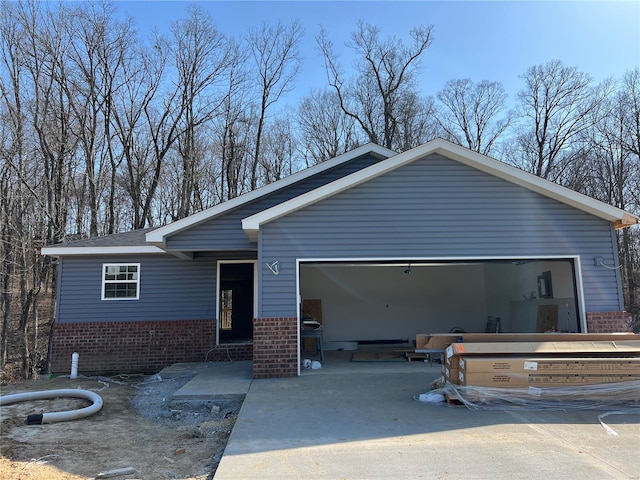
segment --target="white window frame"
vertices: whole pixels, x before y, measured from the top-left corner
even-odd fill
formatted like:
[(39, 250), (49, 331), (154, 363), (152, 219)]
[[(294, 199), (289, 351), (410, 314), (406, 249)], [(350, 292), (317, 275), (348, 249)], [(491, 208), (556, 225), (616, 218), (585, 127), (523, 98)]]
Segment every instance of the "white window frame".
[[(141, 270), (140, 263), (103, 263), (101, 270), (101, 300), (110, 301), (119, 301), (123, 300), (127, 301), (134, 300), (138, 300), (140, 296), (140, 282)], [(137, 267), (137, 274), (135, 282), (136, 284), (136, 297), (105, 297), (105, 285), (110, 284), (134, 283), (133, 280), (105, 280), (106, 269), (109, 267), (121, 267), (123, 266), (133, 266)]]

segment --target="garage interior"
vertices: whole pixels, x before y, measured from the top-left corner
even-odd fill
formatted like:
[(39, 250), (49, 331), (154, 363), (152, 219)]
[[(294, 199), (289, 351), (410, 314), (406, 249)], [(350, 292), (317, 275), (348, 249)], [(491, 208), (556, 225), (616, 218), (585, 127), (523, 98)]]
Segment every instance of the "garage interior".
[[(321, 317), (324, 350), (352, 350), (370, 345), (411, 344), (418, 333), (477, 332), (528, 333), (543, 331), (581, 332), (577, 276), (573, 258), (535, 259), (456, 260), (322, 261), (300, 262), (299, 277), (301, 308), (306, 302), (321, 306), (321, 312), (301, 312), (302, 316)], [(541, 311), (546, 320), (541, 322)]]

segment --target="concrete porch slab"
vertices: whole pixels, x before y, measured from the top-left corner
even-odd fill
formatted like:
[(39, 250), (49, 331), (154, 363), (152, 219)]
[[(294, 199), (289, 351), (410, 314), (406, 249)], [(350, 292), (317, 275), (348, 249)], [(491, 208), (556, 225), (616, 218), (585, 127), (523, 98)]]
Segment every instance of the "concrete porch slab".
[(195, 375), (184, 386), (174, 393), (172, 399), (177, 400), (201, 400), (224, 399), (236, 399), (245, 397), (253, 380), (252, 375), (252, 361), (247, 361), (233, 362), (178, 363), (164, 369), (158, 374), (163, 378), (172, 378), (189, 375)]

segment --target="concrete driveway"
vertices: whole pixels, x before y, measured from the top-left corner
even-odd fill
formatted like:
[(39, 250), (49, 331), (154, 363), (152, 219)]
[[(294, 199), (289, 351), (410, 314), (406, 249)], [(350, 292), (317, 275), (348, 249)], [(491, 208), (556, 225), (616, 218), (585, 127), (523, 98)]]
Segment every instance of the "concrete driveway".
[(299, 378), (256, 380), (251, 383), (245, 401), (215, 476), (216, 480), (258, 479), (473, 479), (570, 479), (591, 480), (640, 478), (640, 414), (609, 415), (605, 421), (618, 435), (612, 437), (598, 422), (599, 411), (471, 411), (464, 407), (424, 404), (413, 398), (427, 391), (432, 380), (438, 376), (440, 368), (420, 362), (386, 363), (350, 363), (343, 357), (329, 355), (322, 369), (305, 371)]

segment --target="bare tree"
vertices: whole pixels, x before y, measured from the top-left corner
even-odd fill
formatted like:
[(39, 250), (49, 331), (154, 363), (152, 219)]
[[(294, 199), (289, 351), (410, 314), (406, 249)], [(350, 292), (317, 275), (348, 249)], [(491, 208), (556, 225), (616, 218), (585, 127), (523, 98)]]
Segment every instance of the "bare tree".
[(382, 41), (379, 37), (379, 28), (359, 22), (356, 31), (352, 33), (351, 42), (346, 45), (357, 54), (356, 73), (355, 79), (348, 81), (345, 77), (326, 31), (322, 30), (316, 39), (323, 54), (329, 85), (334, 88), (338, 96), (342, 110), (359, 124), (371, 142), (377, 143), (389, 148), (397, 147), (402, 101), (403, 97), (413, 90), (420, 59), (432, 41), (433, 26), (413, 28), (410, 33), (413, 43), (408, 46), (395, 37)]
[[(23, 266), (25, 262), (21, 255), (20, 241), (24, 234), (18, 229), (24, 225), (25, 203), (29, 197), (23, 197), (27, 178), (28, 147), (26, 133), (27, 115), (23, 108), (22, 82), (25, 74), (23, 67), (26, 61), (21, 47), (27, 38), (24, 30), (17, 20), (18, 11), (16, 6), (3, 4), (0, 13), (0, 48), (2, 52), (0, 74), (0, 122), (2, 130), (0, 149), (2, 163), (0, 163), (0, 185), (2, 193), (0, 197), (0, 224), (2, 261), (0, 269), (2, 294), (1, 303), (3, 314), (1, 338), (2, 353), (0, 368), (4, 369), (9, 359), (9, 342), (11, 337), (13, 292), (17, 289), (15, 279), (20, 278), (20, 300), (26, 293), (26, 284), (22, 281), (27, 273), (18, 266)], [(24, 375), (28, 370), (26, 363), (26, 355), (29, 350), (26, 335), (26, 317), (19, 314), (22, 351), (26, 354), (21, 356), (21, 367)]]
[[(12, 253), (12, 274), (15, 283), (9, 285), (17, 290), (17, 330), (22, 375), (30, 377), (39, 361), (40, 350), (38, 297), (51, 273), (52, 262), (50, 258), (40, 256), (36, 247), (45, 243), (56, 243), (64, 238), (68, 207), (67, 182), (70, 162), (75, 153), (76, 140), (71, 132), (71, 119), (66, 84), (69, 80), (65, 67), (64, 54), (70, 44), (62, 26), (68, 19), (65, 7), (53, 12), (42, 9), (40, 3), (3, 4), (1, 20), (3, 61), (2, 66), (8, 74), (9, 83), (3, 83), (1, 100), (13, 120), (10, 153), (4, 159), (12, 172), (15, 181), (9, 193), (13, 198), (7, 219)], [(27, 99), (28, 108), (22, 106), (23, 99)]]
[(292, 174), (298, 169), (295, 164), (295, 140), (292, 129), (292, 123), (290, 120), (290, 116), (285, 114), (273, 121), (267, 130), (267, 134), (265, 138), (263, 153), (261, 157), (261, 165), (264, 172), (266, 184), (274, 182)]
[(357, 146), (358, 141), (353, 118), (345, 115), (340, 106), (340, 102), (335, 92), (327, 90), (323, 91), (313, 91), (301, 101), (296, 116), (297, 126), (301, 143), (300, 148), (303, 153), (307, 166), (310, 166), (328, 160)]
[(281, 98), (281, 96), (291, 88), (301, 66), (301, 61), (298, 49), (303, 32), (299, 23), (295, 21), (286, 26), (279, 22), (274, 25), (263, 23), (261, 28), (252, 30), (248, 37), (248, 44), (256, 69), (256, 76), (260, 98), (259, 103), (257, 127), (251, 170), (250, 189), (255, 189), (258, 185), (258, 166), (260, 162), (262, 137), (268, 109)]
[(442, 129), (437, 119), (437, 109), (433, 97), (422, 97), (416, 92), (407, 92), (401, 98), (399, 103), (398, 130), (399, 133), (396, 148), (400, 151), (405, 151), (420, 145), (437, 137), (443, 137)]
[[(96, 236), (105, 231), (99, 227), (102, 200), (101, 195), (103, 190), (113, 185), (114, 173), (109, 174), (110, 167), (116, 169), (118, 163), (115, 159), (110, 137), (107, 133), (109, 125), (110, 103), (113, 92), (116, 72), (122, 65), (123, 49), (128, 34), (127, 25), (116, 22), (113, 16), (113, 6), (103, 1), (73, 7), (71, 21), (66, 23), (67, 35), (73, 39), (67, 52), (69, 81), (64, 84), (71, 109), (76, 119), (72, 124), (82, 152), (85, 171), (84, 179), (87, 185), (88, 198), (83, 203), (89, 210), (90, 219), (89, 236)], [(113, 218), (113, 211), (108, 215)]]
[(232, 63), (228, 73), (227, 90), (223, 104), (223, 113), (215, 124), (214, 129), (216, 140), (213, 147), (215, 156), (220, 159), (220, 186), (218, 196), (220, 202), (236, 197), (245, 191), (247, 187), (245, 180), (251, 178), (250, 169), (255, 115), (250, 104), (248, 91), (250, 87), (246, 67), (246, 55), (237, 43), (233, 42), (231, 46), (235, 59)]
[(180, 126), (177, 146), (182, 162), (182, 175), (180, 181), (179, 203), (175, 219), (182, 218), (192, 213), (194, 200), (193, 196), (196, 189), (198, 165), (203, 159), (204, 150), (197, 145), (198, 129), (221, 111), (223, 98), (215, 88), (224, 79), (233, 57), (226, 38), (215, 26), (210, 16), (200, 8), (192, 8), (188, 18), (173, 25), (173, 56), (177, 73), (177, 97), (178, 105), (174, 119)]
[(450, 140), (485, 155), (489, 155), (494, 144), (510, 125), (511, 119), (510, 114), (505, 114), (507, 95), (501, 83), (484, 80), (475, 84), (470, 78), (449, 80), (443, 89), (436, 95), (442, 107), (438, 117), (441, 126)]
[(103, 86), (102, 96), (104, 100), (101, 104), (104, 120), (104, 137), (106, 152), (110, 165), (106, 214), (106, 229), (104, 233), (111, 234), (116, 233), (119, 213), (116, 208), (117, 186), (118, 173), (124, 159), (123, 148), (119, 143), (113, 119), (116, 110), (114, 99), (118, 91), (125, 88), (132, 80), (124, 74), (125, 66), (135, 61), (132, 54), (136, 49), (136, 41), (131, 18), (121, 22), (113, 20), (109, 11), (106, 39), (98, 46), (97, 53), (98, 70)]
[(251, 158), (253, 131), (253, 113), (248, 97), (248, 87), (247, 73), (244, 68), (246, 58), (239, 47), (234, 43), (232, 47), (236, 60), (232, 62), (228, 73), (227, 90), (223, 102), (223, 113), (213, 125), (215, 139), (213, 147), (215, 156), (219, 158), (219, 183), (218, 201), (221, 202), (236, 197), (245, 191), (244, 180), (250, 178), (250, 171), (245, 171), (251, 163)]
[[(640, 162), (640, 67), (636, 69), (626, 72), (622, 80), (622, 86), (619, 95), (620, 101), (624, 106), (623, 110), (622, 133), (621, 137), (624, 148), (632, 154), (636, 162)], [(634, 183), (636, 187), (632, 195), (634, 199), (636, 208), (640, 208), (640, 178), (634, 177), (639, 181)], [(636, 170), (635, 174), (640, 175), (640, 171)]]
[(519, 112), (523, 120), (517, 139), (522, 157), (523, 167), (528, 171), (544, 178), (556, 181), (562, 178), (563, 169), (571, 160), (571, 150), (581, 133), (592, 124), (604, 99), (611, 91), (608, 83), (593, 88), (591, 76), (573, 67), (568, 67), (558, 60), (554, 60), (545, 64), (531, 67), (522, 77), (525, 81), (525, 88), (518, 93)]
[(127, 58), (123, 63), (117, 82), (119, 86), (115, 88), (109, 100), (109, 129), (117, 141), (124, 166), (119, 173), (120, 182), (130, 201), (130, 219), (129, 228), (144, 228), (151, 209), (155, 192), (154, 180), (162, 170), (162, 158), (159, 163), (154, 153), (153, 131), (157, 125), (147, 122), (155, 113), (153, 102), (157, 98), (166, 65), (166, 56), (159, 40), (148, 50), (141, 46), (129, 46)]
[[(0, 166), (0, 190), (5, 193), (0, 196), (0, 257), (1, 261), (0, 274), (0, 311), (2, 311), (2, 321), (0, 333), (0, 370), (4, 370), (9, 357), (9, 344), (11, 321), (11, 288), (12, 286), (11, 281), (14, 250), (13, 245), (13, 237), (10, 225), (10, 220), (12, 213), (12, 201), (14, 197), (11, 191), (13, 185), (11, 171), (5, 163)], [(3, 147), (0, 152), (3, 158), (6, 153)]]

